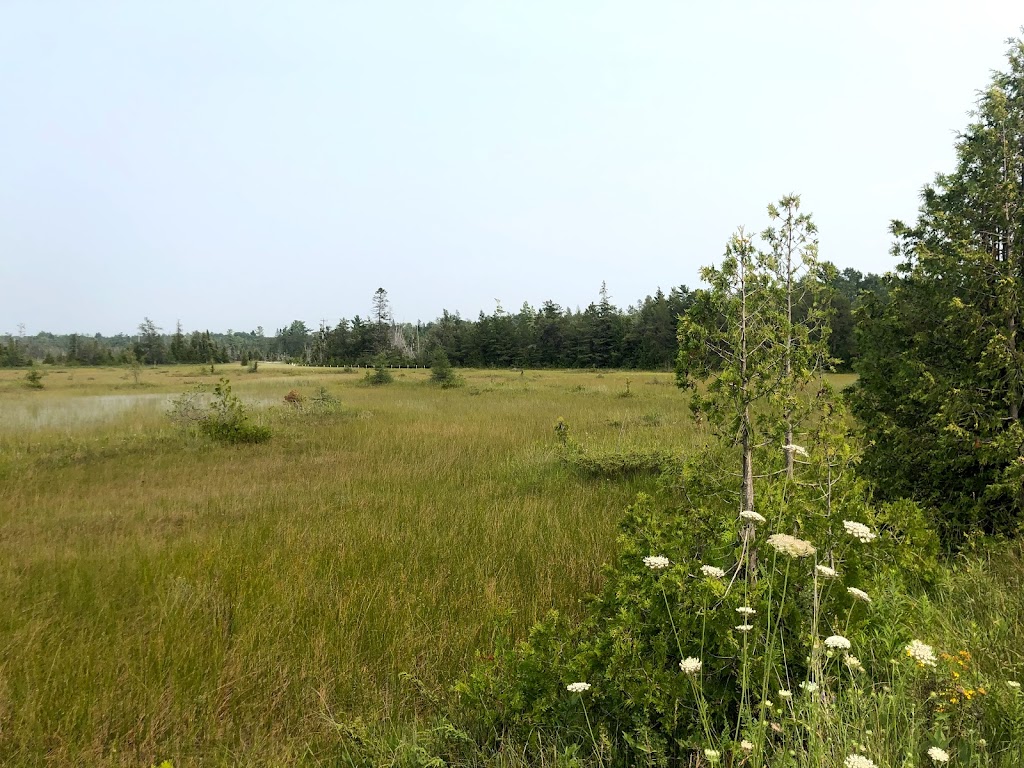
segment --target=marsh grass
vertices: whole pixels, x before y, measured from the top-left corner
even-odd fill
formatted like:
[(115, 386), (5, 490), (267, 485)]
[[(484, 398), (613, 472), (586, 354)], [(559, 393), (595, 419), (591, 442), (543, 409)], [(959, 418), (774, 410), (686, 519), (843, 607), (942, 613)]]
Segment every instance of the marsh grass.
[[(552, 426), (561, 415), (595, 448), (658, 447), (684, 453), (700, 438), (686, 417), (686, 400), (672, 387), (633, 387), (633, 397), (620, 399), (625, 374), (465, 371), (466, 388), (445, 391), (427, 384), (428, 371), (400, 370), (388, 388), (360, 387), (362, 372), (263, 365), (255, 373), (190, 367), (146, 368), (137, 387), (127, 370), (74, 368), (50, 370), (44, 391), (29, 392), (10, 372), (0, 372), (0, 756), (3, 765), (137, 765), (172, 757), (176, 765), (326, 763), (344, 754), (337, 722), (407, 722), (443, 703), (451, 683), (479, 658), (517, 636), (552, 606), (574, 611), (582, 595), (597, 588), (600, 566), (612, 556), (615, 523), (638, 491), (656, 492), (654, 478), (596, 479), (582, 477), (559, 461)], [(221, 375), (231, 376), (235, 392), (274, 438), (261, 445), (222, 446), (175, 429), (165, 414), (168, 401), (196, 384), (210, 390)], [(310, 399), (322, 388), (341, 403), (328, 413), (302, 412), (281, 403), (291, 389)]]

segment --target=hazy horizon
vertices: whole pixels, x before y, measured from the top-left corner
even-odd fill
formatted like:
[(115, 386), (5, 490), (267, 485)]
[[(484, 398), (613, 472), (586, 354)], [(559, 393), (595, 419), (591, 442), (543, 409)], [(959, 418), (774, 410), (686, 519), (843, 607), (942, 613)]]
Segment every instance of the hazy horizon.
[(146, 316), (169, 333), (179, 319), (186, 330), (264, 330), (267, 335), (298, 318), (311, 327), (369, 313), (373, 291), (385, 287), (398, 322), (432, 321), (445, 309), (468, 317), (550, 300), (585, 309), (605, 281), (614, 302), (622, 309), (660, 288), (698, 284), (698, 267), (717, 261), (736, 226), (759, 230), (766, 224), (765, 206), (795, 191), (820, 228), (821, 258), (868, 273), (890, 270), (888, 221), (914, 218), (921, 187), (954, 163), (953, 142), (992, 70), (1005, 68), (1006, 38), (1018, 35), (1024, 16), (1010, 2), (862, 3), (842, 8), (816, 2), (740, 3), (691, 8), (679, 3), (524, 2), (508, 6), (455, 2), (142, 4), (98, 0), (87, 5), (52, 1), (0, 5), (0, 270), (0, 332), (130, 334)]

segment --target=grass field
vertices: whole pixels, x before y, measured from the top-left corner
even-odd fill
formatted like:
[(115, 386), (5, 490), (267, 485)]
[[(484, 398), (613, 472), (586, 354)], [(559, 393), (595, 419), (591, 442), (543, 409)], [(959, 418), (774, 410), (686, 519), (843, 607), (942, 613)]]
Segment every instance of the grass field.
[[(139, 765), (170, 757), (176, 765), (330, 763), (338, 753), (336, 720), (407, 721), (502, 639), (515, 638), (549, 608), (574, 609), (613, 552), (616, 521), (638, 490), (655, 491), (654, 477), (586, 478), (560, 462), (553, 425), (563, 416), (577, 440), (596, 450), (667, 449), (682, 455), (703, 442), (669, 373), (467, 371), (465, 387), (445, 391), (429, 384), (425, 370), (401, 370), (387, 387), (364, 387), (361, 372), (262, 365), (256, 374), (237, 366), (146, 369), (138, 385), (125, 369), (51, 368), (36, 392), (23, 386), (24, 371), (0, 371), (0, 763), (7, 765)], [(223, 446), (177, 430), (166, 415), (169, 399), (198, 384), (210, 388), (222, 374), (274, 437), (263, 445)], [(317, 412), (293, 409), (282, 400), (292, 388), (308, 398), (321, 387), (340, 401), (340, 408)]]

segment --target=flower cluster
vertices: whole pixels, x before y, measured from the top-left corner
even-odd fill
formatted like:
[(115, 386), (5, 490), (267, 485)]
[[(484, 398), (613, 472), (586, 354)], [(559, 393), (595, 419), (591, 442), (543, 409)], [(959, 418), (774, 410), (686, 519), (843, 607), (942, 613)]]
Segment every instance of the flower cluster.
[(796, 558), (801, 558), (808, 557), (815, 554), (816, 548), (809, 542), (787, 534), (773, 534), (767, 538), (767, 543), (780, 553)]
[(876, 768), (875, 763), (870, 759), (864, 756), (855, 754), (847, 757), (844, 761), (844, 768)]
[(751, 616), (756, 614), (757, 612), (755, 609), (749, 606), (743, 606), (736, 608), (736, 612), (742, 615), (747, 616)]
[(946, 751), (938, 747), (933, 747), (928, 749), (927, 753), (934, 762), (938, 764), (944, 764), (949, 762), (950, 756)]
[(687, 657), (679, 663), (680, 668), (683, 673), (693, 675), (699, 672), (702, 667), (702, 663), (700, 659), (693, 657)]
[(844, 520), (843, 523), (846, 532), (863, 543), (868, 543), (874, 540), (878, 535), (872, 531), (864, 524), (854, 521)]
[(838, 650), (851, 650), (851, 644), (850, 640), (843, 636), (839, 635), (832, 635), (825, 639), (824, 643), (826, 647)]
[(793, 452), (794, 454), (806, 457), (808, 453), (807, 449), (801, 446), (793, 444), (783, 444), (783, 450), (789, 452)]
[(835, 578), (838, 576), (838, 572), (835, 569), (828, 566), (822, 565), (815, 565), (815, 569), (818, 574), (826, 578)]
[(740, 514), (741, 519), (751, 522), (758, 523), (765, 523), (766, 519), (761, 515), (755, 511), (751, 510), (743, 510)]
[(666, 557), (658, 555), (643, 557), (643, 562), (645, 566), (653, 570), (658, 570), (668, 568), (671, 564), (669, 559)]
[(848, 587), (847, 592), (857, 600), (868, 603), (872, 602), (870, 596), (864, 591), (855, 587)]
[(932, 647), (914, 638), (905, 648), (905, 651), (909, 657), (915, 660), (919, 666), (926, 666), (935, 667), (937, 662), (936, 656)]
[(700, 570), (703, 575), (709, 578), (721, 579), (725, 576), (725, 572), (723, 569), (709, 565), (703, 565)]
[(581, 693), (590, 690), (591, 686), (588, 682), (574, 682), (566, 686), (567, 691), (574, 693)]

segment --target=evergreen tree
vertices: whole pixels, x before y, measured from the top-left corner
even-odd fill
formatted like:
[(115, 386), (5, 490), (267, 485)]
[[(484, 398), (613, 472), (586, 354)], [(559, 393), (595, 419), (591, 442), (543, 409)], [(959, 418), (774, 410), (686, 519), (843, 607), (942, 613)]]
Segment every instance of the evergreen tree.
[(925, 188), (918, 221), (913, 227), (894, 221), (895, 252), (904, 258), (890, 284), (888, 297), (870, 297), (859, 316), (860, 378), (852, 401), (869, 437), (863, 464), (888, 497), (912, 496), (938, 509), (941, 529), (948, 542), (977, 527), (990, 532), (1015, 530), (1024, 512), (1024, 429), (1020, 423), (1024, 393), (1024, 352), (1021, 326), (1024, 316), (1024, 41), (1011, 41), (1008, 72), (997, 73), (979, 100), (972, 122), (956, 143), (957, 167)]

